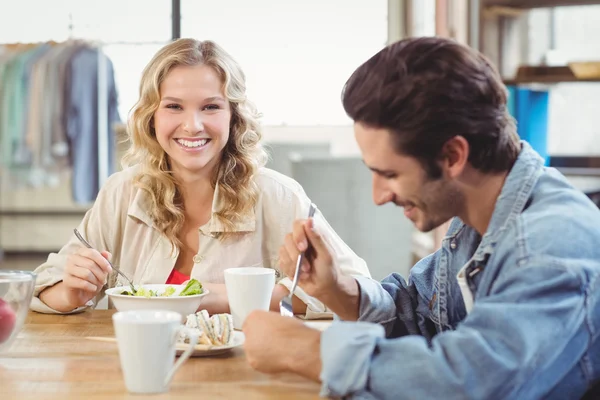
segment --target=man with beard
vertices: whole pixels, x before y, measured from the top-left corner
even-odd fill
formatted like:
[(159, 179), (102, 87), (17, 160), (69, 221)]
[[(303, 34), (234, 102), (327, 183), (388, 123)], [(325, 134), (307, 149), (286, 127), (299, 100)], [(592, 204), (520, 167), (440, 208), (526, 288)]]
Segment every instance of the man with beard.
[(343, 93), (343, 106), (354, 122), (355, 136), (366, 166), (373, 172), (373, 197), (376, 204), (393, 203), (404, 208), (404, 213), (420, 231), (429, 231), (453, 219), (440, 250), (415, 264), (407, 281), (395, 273), (380, 283), (367, 278), (343, 275), (311, 221), (297, 221), (280, 252), (280, 265), (287, 274), (293, 276), (297, 254), (306, 251), (299, 282), (302, 289), (331, 308), (338, 318), (324, 333), (308, 328), (299, 321), (272, 313), (254, 312), (245, 322), (246, 353), (251, 366), (265, 372), (294, 372), (321, 382), (324, 396), (363, 399), (571, 399), (598, 396), (592, 391), (600, 376), (600, 210), (553, 168), (544, 167), (542, 158), (525, 142), (519, 142), (514, 121), (507, 111), (507, 92), (498, 74), (486, 58), (474, 50), (444, 38), (412, 38), (389, 45), (359, 67), (349, 79)]

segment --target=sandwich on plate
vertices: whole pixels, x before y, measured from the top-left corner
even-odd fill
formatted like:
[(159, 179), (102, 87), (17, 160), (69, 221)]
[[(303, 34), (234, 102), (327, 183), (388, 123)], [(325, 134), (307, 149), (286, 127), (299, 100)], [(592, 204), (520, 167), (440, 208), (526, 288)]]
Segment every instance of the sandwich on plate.
[[(216, 314), (210, 317), (206, 310), (202, 310), (196, 313), (187, 316), (185, 327), (196, 330), (199, 337), (198, 344), (219, 346), (231, 344), (233, 336), (233, 321), (230, 314)], [(186, 341), (185, 334), (182, 333), (180, 340)]]

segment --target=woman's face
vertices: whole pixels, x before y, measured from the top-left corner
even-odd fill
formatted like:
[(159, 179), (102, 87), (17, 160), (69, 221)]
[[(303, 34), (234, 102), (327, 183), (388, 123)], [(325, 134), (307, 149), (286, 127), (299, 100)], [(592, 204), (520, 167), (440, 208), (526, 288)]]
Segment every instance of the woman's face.
[(192, 66), (177, 66), (170, 71), (160, 86), (160, 104), (153, 118), (157, 141), (168, 155), (173, 172), (186, 180), (195, 178), (200, 175), (211, 176), (219, 164), (222, 152), (229, 138), (231, 115), (230, 105), (223, 91), (223, 83), (214, 69), (206, 65)]

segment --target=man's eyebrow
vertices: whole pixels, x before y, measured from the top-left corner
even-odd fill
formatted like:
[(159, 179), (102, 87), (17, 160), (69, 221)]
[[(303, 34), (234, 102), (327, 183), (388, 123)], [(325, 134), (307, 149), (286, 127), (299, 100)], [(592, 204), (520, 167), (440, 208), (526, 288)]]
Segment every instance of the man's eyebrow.
[(396, 172), (391, 170), (382, 170), (375, 167), (370, 166), (363, 160), (362, 159), (363, 164), (369, 169), (375, 173), (379, 174), (380, 175), (387, 175), (396, 174)]

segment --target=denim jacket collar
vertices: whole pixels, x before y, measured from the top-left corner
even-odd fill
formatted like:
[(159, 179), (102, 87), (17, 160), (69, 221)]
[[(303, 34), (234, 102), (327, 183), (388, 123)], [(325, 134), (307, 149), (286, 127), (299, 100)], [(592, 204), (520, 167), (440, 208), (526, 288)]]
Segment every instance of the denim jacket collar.
[[(522, 141), (520, 154), (508, 175), (496, 203), (489, 226), (480, 243), (473, 257), (473, 261), (483, 261), (487, 255), (491, 254), (495, 245), (500, 238), (502, 233), (515, 217), (523, 211), (539, 177), (543, 171), (543, 160), (531, 147), (527, 142)], [(450, 226), (446, 239), (454, 239), (466, 225), (456, 217)]]

